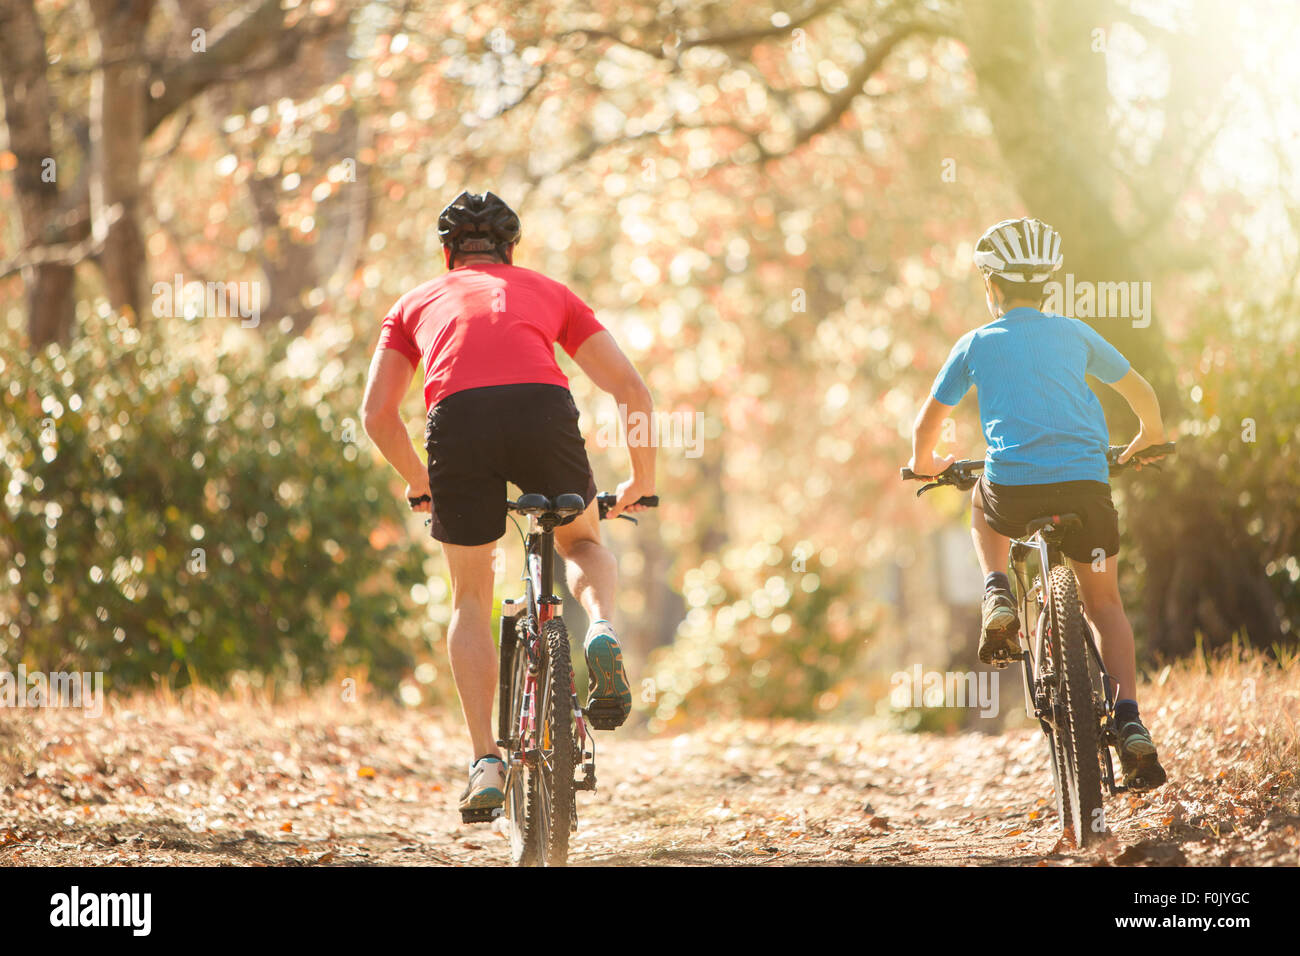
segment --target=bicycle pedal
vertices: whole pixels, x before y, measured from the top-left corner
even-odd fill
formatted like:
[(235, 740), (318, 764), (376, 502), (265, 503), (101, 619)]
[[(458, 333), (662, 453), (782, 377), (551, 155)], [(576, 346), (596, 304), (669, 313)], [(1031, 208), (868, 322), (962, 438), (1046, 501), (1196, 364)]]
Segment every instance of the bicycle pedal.
[(999, 670), (1003, 670), (1012, 665), (1017, 664), (1025, 659), (1025, 653), (1023, 650), (1013, 656), (1005, 654), (1000, 654), (994, 657), (990, 665)]
[(489, 808), (469, 808), (460, 810), (462, 822), (466, 824), (483, 823), (489, 823), (504, 814), (504, 807), (491, 807)]
[(626, 721), (628, 714), (616, 700), (608, 698), (600, 698), (589, 701), (584, 711), (586, 718), (593, 728), (599, 730), (615, 730)]

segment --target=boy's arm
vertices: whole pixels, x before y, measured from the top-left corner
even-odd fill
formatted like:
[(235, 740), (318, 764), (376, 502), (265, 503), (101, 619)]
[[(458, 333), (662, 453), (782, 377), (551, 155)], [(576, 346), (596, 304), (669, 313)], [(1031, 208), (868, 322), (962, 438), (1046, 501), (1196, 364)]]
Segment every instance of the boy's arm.
[(940, 460), (934, 453), (934, 449), (939, 439), (943, 424), (955, 406), (942, 403), (930, 395), (914, 422), (913, 443), (913, 455), (908, 467), (919, 477), (931, 477), (937, 475), (947, 468), (956, 458), (952, 455)]
[(1148, 382), (1131, 367), (1126, 374), (1115, 382), (1109, 383), (1127, 402), (1139, 419), (1139, 432), (1119, 457), (1119, 462), (1126, 462), (1137, 452), (1149, 446), (1163, 443), (1167, 440), (1157, 396)]

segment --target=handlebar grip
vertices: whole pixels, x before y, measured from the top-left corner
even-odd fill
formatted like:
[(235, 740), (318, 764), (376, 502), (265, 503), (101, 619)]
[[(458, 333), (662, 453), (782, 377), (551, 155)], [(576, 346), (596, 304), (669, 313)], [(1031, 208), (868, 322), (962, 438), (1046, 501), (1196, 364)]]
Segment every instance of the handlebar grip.
[[(653, 495), (649, 496), (642, 496), (635, 504), (651, 507), (658, 507), (660, 500), (658, 495)], [(597, 500), (607, 507), (616, 503), (617, 499), (617, 495), (612, 492), (598, 494)]]
[[(1176, 442), (1172, 441), (1149, 446), (1138, 451), (1122, 464), (1117, 460), (1127, 446), (1123, 445), (1110, 446), (1108, 460), (1112, 471), (1123, 469), (1137, 462), (1145, 461), (1150, 458), (1176, 454)], [(1151, 466), (1159, 468), (1156, 464)]]
[[(603, 519), (607, 516), (607, 512), (617, 501), (617, 495), (611, 491), (597, 495), (599, 517)], [(648, 507), (658, 507), (660, 502), (658, 494), (639, 498), (636, 504)], [(630, 516), (620, 515), (634, 521)]]
[(427, 494), (414, 498), (407, 498), (408, 502), (411, 508), (414, 508), (420, 504), (426, 502), (431, 503), (431, 496)]
[(903, 480), (915, 480), (921, 478), (908, 467), (902, 467), (900, 470), (900, 478)]

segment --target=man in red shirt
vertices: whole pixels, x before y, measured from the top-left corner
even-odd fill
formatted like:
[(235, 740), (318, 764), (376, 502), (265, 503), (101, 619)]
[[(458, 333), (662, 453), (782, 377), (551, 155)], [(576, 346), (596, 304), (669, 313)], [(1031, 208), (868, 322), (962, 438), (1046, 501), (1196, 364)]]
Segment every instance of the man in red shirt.
[[(617, 581), (616, 558), (601, 544), (595, 484), (578, 427), (579, 414), (553, 352), (557, 341), (596, 385), (614, 397), (621, 416), (652, 415), (652, 400), (644, 381), (588, 306), (565, 285), (511, 263), (521, 226), (515, 213), (495, 195), (464, 192), (442, 211), (438, 224), (448, 272), (404, 294), (385, 317), (366, 386), (362, 420), (367, 433), (407, 483), (407, 499), (427, 498), (414, 509), (431, 513), (432, 536), (442, 543), (451, 579), (453, 612), (448, 637), (449, 658), (473, 746), (469, 785), (459, 803), (462, 810), (502, 806), (505, 774), (493, 731), (492, 704), (497, 682), (496, 650), (489, 630), (493, 606), (493, 549), (505, 529), (508, 480), (528, 494), (582, 493), (589, 508), (555, 529), (555, 545), (566, 560), (568, 585), (593, 620), (584, 645), (591, 679), (590, 698), (615, 701), (625, 720), (631, 708), (630, 688), (612, 625)], [(632, 475), (617, 487), (617, 502), (609, 516), (643, 509), (635, 502), (655, 493), (654, 448), (629, 442)], [(398, 407), (421, 360), (425, 367), (427, 467), (413, 448)]]

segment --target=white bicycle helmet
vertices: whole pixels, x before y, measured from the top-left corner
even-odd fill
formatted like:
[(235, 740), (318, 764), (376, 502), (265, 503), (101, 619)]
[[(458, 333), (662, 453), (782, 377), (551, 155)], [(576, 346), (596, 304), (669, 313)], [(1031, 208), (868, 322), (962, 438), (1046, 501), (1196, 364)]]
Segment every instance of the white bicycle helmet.
[(1062, 264), (1061, 237), (1052, 227), (1037, 219), (1026, 218), (1004, 220), (989, 228), (976, 244), (973, 261), (985, 276), (998, 275), (1010, 281), (1024, 283), (1037, 283), (1046, 281)]

